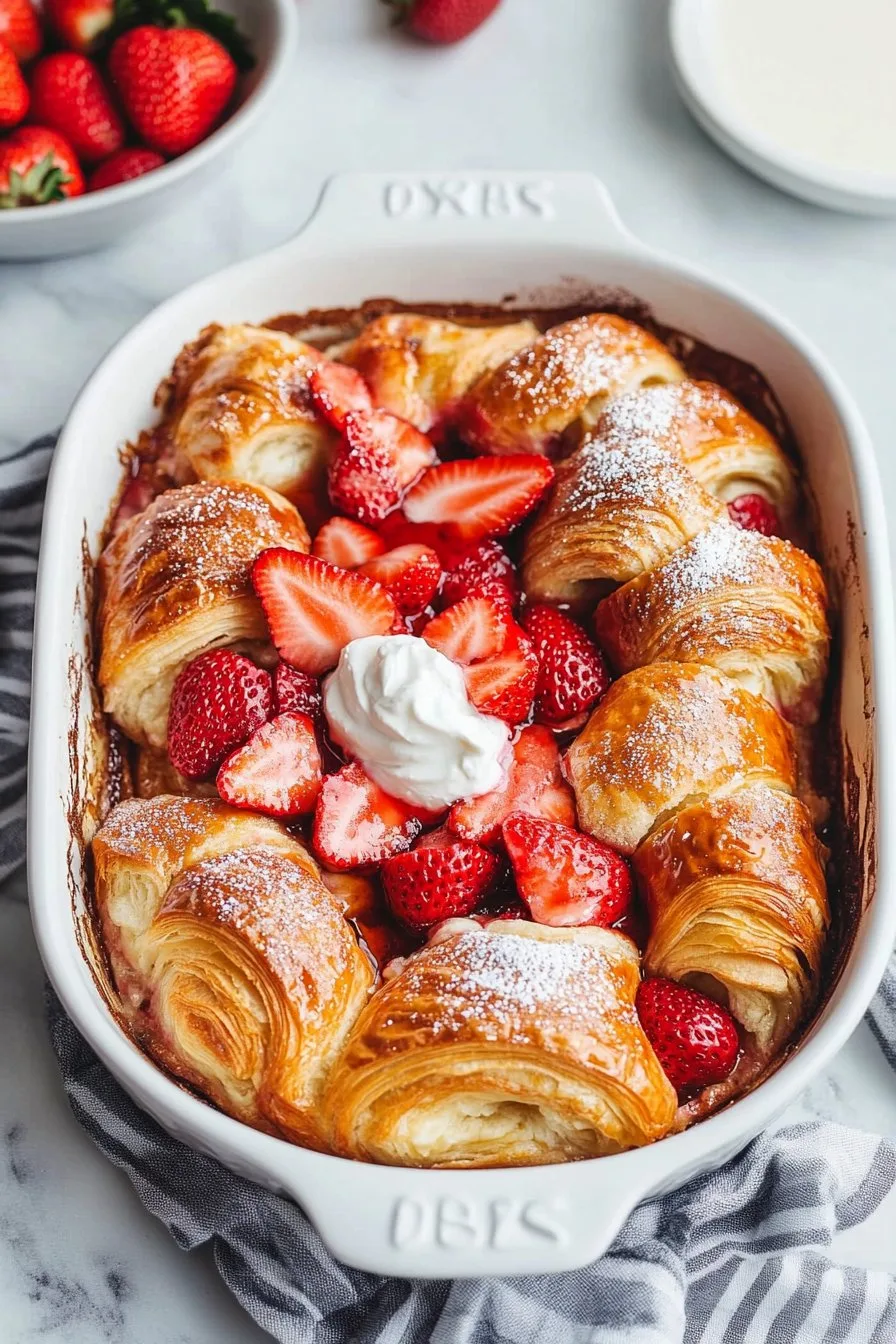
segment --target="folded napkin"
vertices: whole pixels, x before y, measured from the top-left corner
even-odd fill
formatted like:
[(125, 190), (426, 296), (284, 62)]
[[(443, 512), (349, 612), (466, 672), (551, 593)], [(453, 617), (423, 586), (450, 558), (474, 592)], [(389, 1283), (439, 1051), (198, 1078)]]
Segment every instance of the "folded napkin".
[[(47, 994), (51, 1037), (73, 1113), (107, 1157), (127, 1174), (144, 1206), (164, 1223), (184, 1250), (212, 1242), (219, 1274), (261, 1327), (286, 1344), (528, 1344), (550, 1339), (574, 1344), (892, 1344), (896, 1337), (896, 1281), (887, 1273), (837, 1265), (824, 1254), (835, 1233), (866, 1219), (896, 1182), (896, 1148), (886, 1139), (816, 1120), (771, 1129), (722, 1168), (636, 1210), (605, 1256), (582, 1270), (558, 1275), (448, 1282), (388, 1279), (343, 1267), (333, 1259), (298, 1206), (251, 1183), (172, 1139), (132, 1103), (76, 1031), (52, 991)], [(24, 806), (31, 619), (42, 497), (54, 440), (46, 437), (0, 465), (0, 875), (8, 875), (24, 858)], [(891, 1065), (896, 1069), (896, 970), (893, 963), (868, 1017)]]

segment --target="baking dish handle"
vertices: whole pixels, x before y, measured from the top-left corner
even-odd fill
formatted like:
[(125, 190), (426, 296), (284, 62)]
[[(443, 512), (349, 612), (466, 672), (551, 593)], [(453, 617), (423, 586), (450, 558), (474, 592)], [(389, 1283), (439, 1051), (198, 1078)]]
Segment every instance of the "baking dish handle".
[(335, 1257), (345, 1263), (390, 1276), (421, 1278), (503, 1276), (564, 1271), (589, 1263), (606, 1251), (635, 1205), (662, 1179), (641, 1150), (634, 1164), (629, 1153), (580, 1165), (469, 1171), (441, 1171), (390, 1167), (386, 1181), (383, 1166), (344, 1161), (340, 1173), (330, 1163), (308, 1165), (302, 1153), (293, 1154), (293, 1163), (278, 1161), (278, 1177), (287, 1184), (285, 1193), (302, 1206)]
[(335, 175), (326, 182), (311, 218), (289, 246), (309, 247), (324, 239), (329, 249), (346, 243), (360, 246), (421, 244), (494, 239), (506, 244), (509, 236), (530, 241), (539, 237), (569, 243), (631, 247), (633, 239), (620, 220), (605, 185), (591, 173), (565, 172), (551, 173), (473, 170), (454, 173), (350, 173)]

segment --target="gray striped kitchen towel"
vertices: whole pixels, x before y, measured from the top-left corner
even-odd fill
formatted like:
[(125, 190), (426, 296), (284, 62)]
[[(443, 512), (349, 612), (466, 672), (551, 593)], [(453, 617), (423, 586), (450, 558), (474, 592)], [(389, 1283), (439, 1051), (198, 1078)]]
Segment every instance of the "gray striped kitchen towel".
[[(211, 1242), (223, 1281), (260, 1325), (284, 1344), (529, 1344), (549, 1340), (562, 1344), (893, 1344), (896, 1339), (896, 1282), (890, 1274), (839, 1265), (825, 1255), (835, 1233), (865, 1220), (896, 1182), (896, 1148), (889, 1140), (818, 1120), (773, 1128), (720, 1169), (636, 1210), (606, 1256), (580, 1271), (550, 1276), (443, 1283), (382, 1278), (339, 1266), (295, 1204), (258, 1187), (171, 1139), (126, 1096), (74, 1028), (51, 991), (47, 994), (51, 1036), (74, 1114), (106, 1156), (127, 1174), (144, 1206), (163, 1222), (184, 1250)], [(45, 438), (0, 466), (0, 579), (3, 617), (0, 650), (0, 809), (0, 872), (7, 875), (23, 858), (23, 805), (32, 593), (44, 483), (53, 441)], [(891, 1064), (896, 1068), (896, 970), (893, 966), (872, 1008), (870, 1022)]]

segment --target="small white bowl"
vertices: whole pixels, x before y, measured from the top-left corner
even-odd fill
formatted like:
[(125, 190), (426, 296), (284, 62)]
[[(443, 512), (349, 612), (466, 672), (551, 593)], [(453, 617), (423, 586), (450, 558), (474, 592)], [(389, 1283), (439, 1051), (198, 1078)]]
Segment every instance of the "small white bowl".
[(222, 165), (253, 125), (259, 122), (285, 82), (296, 48), (298, 17), (296, 0), (220, 0), (219, 7), (233, 15), (250, 42), (257, 64), (240, 80), (238, 105), (221, 126), (196, 147), (158, 169), (121, 185), (48, 205), (0, 212), (0, 258), (7, 260), (58, 257), (97, 249), (120, 239), (125, 233), (176, 207), (180, 191), (182, 198)]
[(896, 176), (830, 166), (784, 147), (767, 135), (752, 129), (737, 113), (720, 81), (711, 44), (714, 0), (672, 0), (669, 19), (670, 42), (678, 90), (697, 122), (732, 158), (776, 187), (820, 206), (852, 213), (885, 216), (896, 215)]

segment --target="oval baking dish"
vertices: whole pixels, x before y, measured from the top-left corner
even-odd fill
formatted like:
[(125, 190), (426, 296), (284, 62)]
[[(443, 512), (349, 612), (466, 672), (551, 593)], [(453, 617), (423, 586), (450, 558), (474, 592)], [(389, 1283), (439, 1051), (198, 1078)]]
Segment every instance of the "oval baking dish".
[[(356, 175), (331, 180), (309, 225), (287, 245), (201, 282), (157, 309), (118, 344), (85, 386), (64, 428), (50, 479), (38, 584), (29, 798), (29, 878), (36, 935), (51, 980), (81, 1032), (130, 1094), (173, 1135), (242, 1174), (293, 1198), (305, 1209), (336, 1257), (366, 1270), (406, 1277), (506, 1275), (571, 1269), (601, 1254), (637, 1201), (711, 1169), (738, 1151), (822, 1069), (856, 1026), (883, 973), (896, 928), (896, 902), (889, 888), (888, 814), (892, 788), (889, 754), (879, 747), (892, 734), (894, 649), (888, 550), (880, 490), (868, 434), (832, 369), (788, 324), (732, 288), (642, 246), (623, 229), (601, 184), (578, 174), (469, 173), (462, 176)], [(121, 1027), (100, 989), (105, 971), (93, 935), (83, 850), (102, 804), (96, 795), (102, 747), (90, 673), (91, 575), (102, 530), (121, 479), (120, 446), (153, 421), (152, 395), (180, 347), (208, 322), (261, 321), (277, 312), (356, 307), (370, 296), (395, 294), (407, 302), (559, 305), (592, 294), (625, 290), (647, 304), (658, 321), (755, 365), (770, 382), (801, 447), (804, 483), (816, 509), (819, 546), (839, 611), (839, 734), (845, 812), (854, 835), (854, 936), (834, 989), (811, 1027), (781, 1067), (749, 1094), (685, 1132), (636, 1151), (562, 1166), (440, 1171), (375, 1166), (305, 1151), (233, 1121), (173, 1082), (144, 1055)]]

